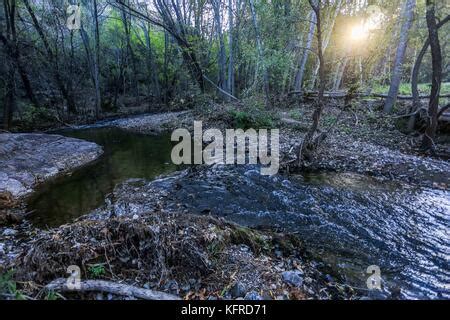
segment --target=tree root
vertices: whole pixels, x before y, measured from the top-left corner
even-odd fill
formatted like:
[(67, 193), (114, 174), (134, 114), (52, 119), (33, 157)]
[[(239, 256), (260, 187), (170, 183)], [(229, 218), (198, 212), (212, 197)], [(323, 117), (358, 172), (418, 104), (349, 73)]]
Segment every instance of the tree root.
[(90, 280), (80, 281), (80, 285), (79, 289), (72, 289), (67, 286), (67, 279), (63, 278), (59, 278), (46, 285), (45, 289), (49, 291), (70, 292), (92, 292), (94, 291), (111, 293), (116, 295), (133, 297), (146, 300), (181, 300), (178, 296), (158, 291), (140, 288), (133, 286), (109, 281), (99, 280)]

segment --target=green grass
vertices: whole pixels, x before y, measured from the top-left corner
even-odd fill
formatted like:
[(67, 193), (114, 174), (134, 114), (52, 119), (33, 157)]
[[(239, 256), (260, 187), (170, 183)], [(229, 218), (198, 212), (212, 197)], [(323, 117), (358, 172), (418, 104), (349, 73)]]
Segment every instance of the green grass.
[[(374, 85), (372, 89), (373, 89), (372, 93), (380, 94), (384, 94), (388, 93), (389, 89), (389, 85)], [(411, 84), (409, 83), (404, 83), (400, 85), (399, 92), (400, 95), (412, 95), (411, 88)], [(425, 95), (429, 94), (431, 89), (431, 83), (423, 83), (418, 85), (419, 93)], [(446, 83), (442, 83), (441, 92), (441, 94), (450, 94), (450, 82), (444, 82)]]

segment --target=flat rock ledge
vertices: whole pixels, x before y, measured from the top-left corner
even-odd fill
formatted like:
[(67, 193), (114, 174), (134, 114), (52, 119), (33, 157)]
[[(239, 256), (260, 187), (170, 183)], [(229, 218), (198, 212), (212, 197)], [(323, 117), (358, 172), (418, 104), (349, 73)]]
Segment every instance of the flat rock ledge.
[(103, 151), (102, 147), (94, 143), (85, 141), (79, 139), (64, 137), (59, 135), (26, 133), (18, 134), (2, 133), (0, 136), (0, 216), (3, 208), (12, 207), (25, 197), (30, 195), (34, 190), (36, 186), (48, 180), (67, 173), (78, 167), (85, 165), (99, 158)]

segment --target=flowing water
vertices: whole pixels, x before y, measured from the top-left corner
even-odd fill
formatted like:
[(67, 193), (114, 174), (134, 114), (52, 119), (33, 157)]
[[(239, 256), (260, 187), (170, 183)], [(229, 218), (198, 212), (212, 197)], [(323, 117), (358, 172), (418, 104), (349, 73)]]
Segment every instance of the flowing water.
[[(400, 289), (403, 298), (450, 298), (450, 270), (449, 266), (450, 250), (450, 194), (448, 190), (429, 189), (347, 173), (306, 173), (300, 176), (283, 177), (279, 176), (269, 177), (261, 176), (255, 166), (215, 166), (204, 170), (194, 170), (177, 181), (176, 190), (169, 190), (171, 199), (167, 206), (183, 204), (184, 209), (192, 213), (218, 215), (241, 224), (253, 227), (269, 227), (298, 234), (312, 254), (331, 265), (335, 272), (340, 273), (354, 286), (362, 289), (366, 288), (367, 267), (374, 264), (380, 267), (385, 296)], [(70, 132), (64, 134), (96, 142), (104, 146), (105, 154), (97, 163), (46, 187), (30, 204), (30, 208), (35, 210), (33, 221), (37, 224), (57, 225), (66, 222), (102, 204), (106, 194), (110, 192), (115, 184), (129, 178), (150, 178), (178, 169), (170, 163), (170, 140), (168, 136), (154, 137), (131, 134), (115, 129), (104, 129)], [(169, 189), (169, 184), (159, 183), (160, 187)]]

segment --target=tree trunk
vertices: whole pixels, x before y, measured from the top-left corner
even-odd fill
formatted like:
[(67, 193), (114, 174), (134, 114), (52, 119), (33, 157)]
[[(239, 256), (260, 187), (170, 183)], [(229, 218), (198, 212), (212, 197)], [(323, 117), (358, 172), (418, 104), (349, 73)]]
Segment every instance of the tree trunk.
[(254, 0), (249, 0), (250, 7), (252, 18), (253, 25), (255, 30), (256, 39), (256, 43), (258, 55), (258, 69), (262, 67), (263, 79), (263, 88), (265, 96), (265, 102), (267, 108), (270, 104), (270, 99), (269, 76), (266, 64), (265, 64), (263, 44), (260, 36), (260, 32), (257, 19), (256, 12), (254, 4)]
[(232, 4), (232, 0), (228, 0), (228, 19), (229, 25), (228, 32), (229, 50), (228, 73), (227, 84), (227, 88), (229, 93), (234, 96), (235, 95), (234, 88), (235, 86), (234, 81), (235, 83), (234, 76), (234, 46), (233, 39), (234, 41), (233, 34), (233, 19)]
[(440, 88), (442, 80), (442, 56), (435, 13), (435, 0), (427, 0), (426, 3), (427, 10), (426, 15), (430, 44), (432, 60), (432, 82), (431, 95), (429, 103), (427, 127), (423, 137), (422, 146), (424, 150), (430, 150), (434, 153), (434, 143), (438, 122), (438, 118), (437, 118), (439, 106), (439, 100)]
[(38, 20), (35, 15), (33, 10), (28, 1), (29, 0), (23, 0), (26, 8), (32, 20), (33, 25), (39, 36), (44, 45), (49, 61), (53, 64), (52, 71), (54, 77), (57, 85), (64, 99), (66, 100), (69, 113), (76, 113), (76, 106), (74, 98), (72, 94), (66, 87), (64, 83), (63, 78), (60, 73), (58, 67), (57, 58), (50, 45)]
[(350, 57), (346, 56), (343, 61), (341, 61), (338, 65), (335, 77), (333, 83), (333, 90), (335, 91), (340, 89), (342, 81), (344, 73), (348, 63)]
[[(323, 54), (325, 54), (325, 52), (328, 46), (331, 39), (332, 34), (334, 27), (336, 19), (340, 11), (342, 4), (342, 0), (338, 0), (331, 19), (330, 22), (329, 28), (325, 38), (323, 42)], [(310, 90), (314, 89), (316, 81), (320, 66), (320, 63), (316, 60), (317, 62), (312, 75)]]
[(218, 87), (223, 90), (227, 90), (226, 73), (226, 52), (222, 29), (221, 0), (213, 0), (212, 2), (214, 13), (216, 36), (219, 43), (219, 47), (217, 59), (218, 73), (218, 79), (217, 83)]
[(294, 86), (295, 91), (301, 91), (302, 89), (302, 85), (307, 62), (310, 52), (312, 45), (312, 43), (316, 26), (316, 15), (315, 13), (312, 9), (309, 16), (310, 18), (310, 22), (308, 35), (306, 44), (302, 54), (301, 59), (299, 63), (299, 68), (296, 75), (295, 79)]
[(409, 32), (413, 23), (414, 9), (416, 5), (416, 0), (406, 0), (406, 4), (404, 8), (404, 12), (402, 12), (401, 19), (404, 19), (401, 29), (399, 38), (394, 67), (392, 74), (389, 92), (388, 97), (385, 102), (384, 109), (384, 113), (390, 113), (392, 110), (396, 102), (400, 84), (402, 76), (403, 67), (403, 63), (405, 55), (408, 42)]
[(151, 40), (150, 34), (151, 30), (149, 23), (145, 24), (143, 21), (142, 28), (144, 34), (146, 42), (147, 50), (147, 59), (149, 79), (149, 83), (151, 83), (153, 88), (153, 92), (154, 92), (158, 101), (162, 100), (161, 99), (161, 92), (160, 85), (158, 77), (158, 69), (155, 60)]
[[(41, 107), (35, 95), (30, 82), (28, 75), (22, 62), (19, 46), (15, 40), (10, 41), (4, 36), (0, 34), (0, 38), (5, 48), (5, 50), (8, 55), (13, 63), (14, 63), (21, 78), (25, 91), (27, 97), (35, 107)], [(11, 43), (15, 43), (14, 45)]]
[(131, 42), (131, 22), (129, 17), (127, 17), (128, 13), (125, 9), (126, 8), (123, 8), (122, 13), (122, 21), (124, 29), (126, 45), (127, 57), (129, 57), (131, 61), (131, 66), (133, 74), (130, 78), (131, 78), (132, 90), (137, 97), (139, 96), (139, 91), (137, 77), (137, 65), (136, 58)]
[[(420, 107), (420, 103), (418, 87), (418, 79), (420, 71), (421, 64), (430, 44), (430, 40), (431, 39), (427, 38), (422, 48), (417, 57), (413, 68), (411, 80), (411, 87), (413, 99), (413, 105), (412, 110), (413, 112), (417, 111)], [(418, 115), (414, 114), (409, 118), (407, 129), (408, 131), (412, 131), (414, 128), (417, 116)], [(450, 20), (450, 15), (449, 15), (441, 21), (437, 26), (438, 30)]]
[(8, 131), (11, 127), (12, 123), (13, 115), (16, 105), (15, 82), (15, 69), (12, 63), (11, 65), (10, 63), (7, 79), (4, 105), (3, 116), (3, 129)]
[[(3, 130), (9, 130), (12, 124), (13, 117), (13, 113), (15, 109), (16, 102), (15, 81), (15, 63), (11, 62), (7, 67), (7, 75), (3, 108)], [(14, 47), (18, 46), (17, 45), (17, 41), (15, 24), (16, 8), (16, 4), (15, 0), (9, 1), (4, 1), (4, 9), (6, 18), (7, 32), (5, 39), (5, 43), (14, 42)]]
[(98, 15), (97, 0), (93, 0), (93, 14), (95, 33), (95, 53), (93, 63), (94, 80), (96, 104), (95, 109), (95, 113), (97, 120), (100, 114), (101, 108), (101, 98), (100, 75), (100, 37), (99, 32)]
[(306, 135), (302, 143), (300, 150), (299, 157), (298, 155), (299, 167), (303, 162), (304, 158), (308, 156), (306, 153), (313, 152), (317, 146), (316, 140), (314, 137), (317, 131), (319, 126), (319, 122), (322, 114), (323, 108), (323, 104), (325, 88), (325, 64), (322, 45), (322, 38), (321, 15), (320, 16), (321, 8), (321, 0), (308, 0), (316, 16), (317, 26), (317, 33), (316, 33), (318, 48), (318, 56), (320, 65), (319, 68), (319, 90), (315, 108), (313, 115), (313, 122)]

